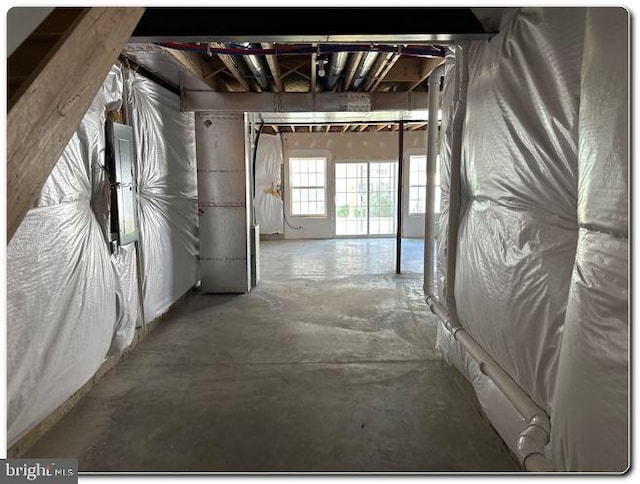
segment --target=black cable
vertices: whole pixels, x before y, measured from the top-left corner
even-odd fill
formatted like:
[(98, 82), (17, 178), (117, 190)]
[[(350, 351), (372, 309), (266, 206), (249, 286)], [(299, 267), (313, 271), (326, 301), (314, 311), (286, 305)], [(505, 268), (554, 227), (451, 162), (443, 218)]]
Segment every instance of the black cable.
[(260, 136), (265, 123), (263, 119), (261, 119), (261, 123), (255, 141), (253, 153), (253, 195), (254, 201), (256, 194), (256, 168), (257, 150)]

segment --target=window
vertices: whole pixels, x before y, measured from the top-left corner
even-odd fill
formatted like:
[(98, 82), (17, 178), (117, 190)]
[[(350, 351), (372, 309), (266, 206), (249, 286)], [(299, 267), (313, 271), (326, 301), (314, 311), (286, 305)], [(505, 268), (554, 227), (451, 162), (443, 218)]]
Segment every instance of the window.
[(291, 200), (290, 204), (292, 216), (326, 216), (326, 158), (289, 158), (289, 175), (291, 191)]
[[(410, 156), (409, 191), (409, 214), (412, 215), (424, 214), (426, 207), (426, 184), (427, 180), (426, 169), (426, 156), (422, 155)], [(440, 200), (441, 196), (440, 187), (440, 158), (438, 155), (436, 172), (435, 210), (436, 214), (440, 212)]]

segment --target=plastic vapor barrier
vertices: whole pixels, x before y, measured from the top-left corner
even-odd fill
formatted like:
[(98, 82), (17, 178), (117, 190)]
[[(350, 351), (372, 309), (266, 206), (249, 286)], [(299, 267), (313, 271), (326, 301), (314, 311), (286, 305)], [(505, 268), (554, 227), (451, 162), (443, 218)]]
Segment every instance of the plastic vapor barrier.
[(169, 307), (197, 282), (198, 230), (197, 183), (195, 148), (194, 117), (192, 113), (181, 113), (179, 97), (137, 73), (129, 71), (127, 75), (127, 85), (137, 153), (137, 171), (140, 241), (143, 272), (144, 316), (147, 323), (167, 311)]
[[(462, 178), (462, 210), (459, 229), (455, 296), (460, 323), (550, 416), (551, 436), (545, 454), (559, 471), (624, 471), (628, 464), (628, 183), (627, 12), (620, 8), (525, 8), (504, 10), (498, 35), (489, 42), (472, 42), (469, 51), (469, 81), (463, 141)], [(515, 409), (441, 324), (436, 346), (446, 359), (470, 379), (486, 415), (513, 451), (525, 424)], [(450, 123), (456, 108), (456, 95), (452, 92), (456, 71), (455, 61), (448, 60), (443, 103), (441, 187), (448, 191), (451, 150)], [(440, 222), (439, 297), (445, 302), (446, 255), (447, 215)], [(442, 196), (443, 211), (448, 209), (448, 197)]]
[[(483, 410), (507, 445), (515, 453), (519, 435), (525, 428), (524, 421), (508, 400), (491, 379), (481, 372), (478, 365), (466, 352), (442, 323), (438, 323), (436, 348), (448, 363), (456, 367), (469, 381), (473, 387)], [(460, 91), (465, 88), (460, 81), (462, 68), (456, 64), (456, 56), (451, 50), (446, 57), (444, 87), (442, 94), (442, 118), (440, 142), (440, 166), (441, 210), (438, 228), (438, 262), (437, 266), (438, 276), (437, 283), (439, 300), (447, 307), (446, 287), (447, 282), (449, 201), (452, 149), (454, 134), (454, 118), (463, 107), (460, 100), (464, 97)], [(464, 209), (465, 201), (463, 196), (461, 213)], [(451, 314), (455, 308), (447, 308)]]
[(61, 404), (87, 381), (101, 365), (112, 340), (116, 318), (116, 302), (115, 279), (104, 231), (105, 215), (108, 228), (108, 198), (92, 197), (93, 181), (104, 178), (104, 123), (107, 109), (117, 109), (121, 96), (120, 70), (114, 67), (44, 185), (33, 207), (27, 214), (7, 248), (7, 277), (8, 445), (12, 444)]
[(283, 150), (281, 137), (275, 135), (261, 134), (258, 143), (255, 172), (255, 194), (254, 203), (256, 222), (260, 227), (260, 232), (264, 234), (284, 234), (283, 204), (279, 190), (281, 179), (281, 166), (283, 162)]
[(628, 224), (628, 95), (628, 23), (627, 12), (621, 8), (590, 8), (587, 13), (587, 25), (583, 59), (579, 133), (578, 221), (580, 226), (577, 250), (571, 283), (558, 370), (558, 378), (551, 421), (551, 448), (554, 464), (560, 470), (601, 471), (623, 472), (630, 464), (628, 452)]
[(550, 410), (555, 384), (561, 336), (577, 239), (576, 206), (577, 162), (577, 129), (585, 10), (573, 8), (527, 8), (507, 10), (503, 16), (500, 31), (490, 42), (472, 42), (469, 51), (469, 77), (462, 174), (462, 188), (468, 200), (461, 215), (455, 294), (460, 322), (470, 333), (543, 409)]
[(135, 244), (129, 244), (119, 248), (118, 253), (111, 256), (112, 263), (116, 274), (115, 289), (116, 289), (117, 317), (115, 329), (111, 346), (108, 354), (116, 354), (127, 348), (133, 341), (140, 317), (139, 310), (140, 305), (138, 291), (137, 268), (136, 248)]

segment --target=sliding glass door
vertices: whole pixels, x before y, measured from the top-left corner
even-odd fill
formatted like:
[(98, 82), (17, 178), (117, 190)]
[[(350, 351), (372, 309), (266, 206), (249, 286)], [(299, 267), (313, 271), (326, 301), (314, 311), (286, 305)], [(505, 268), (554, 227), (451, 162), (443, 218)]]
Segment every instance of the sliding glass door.
[(335, 175), (336, 179), (336, 236), (368, 236), (391, 235), (396, 231), (397, 170), (397, 162), (358, 162), (356, 163), (336, 163)]

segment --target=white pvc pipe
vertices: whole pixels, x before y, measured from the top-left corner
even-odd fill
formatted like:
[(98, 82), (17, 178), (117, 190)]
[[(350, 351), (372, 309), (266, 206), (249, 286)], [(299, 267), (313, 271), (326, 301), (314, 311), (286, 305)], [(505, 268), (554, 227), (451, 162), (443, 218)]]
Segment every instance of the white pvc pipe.
[(425, 294), (434, 294), (434, 270), (433, 255), (435, 244), (435, 193), (436, 185), (435, 180), (438, 149), (438, 126), (439, 92), (440, 79), (444, 74), (444, 66), (440, 65), (431, 73), (428, 79), (429, 93), (428, 115), (427, 148), (427, 172), (426, 201), (425, 226), (424, 253), (424, 288)]

